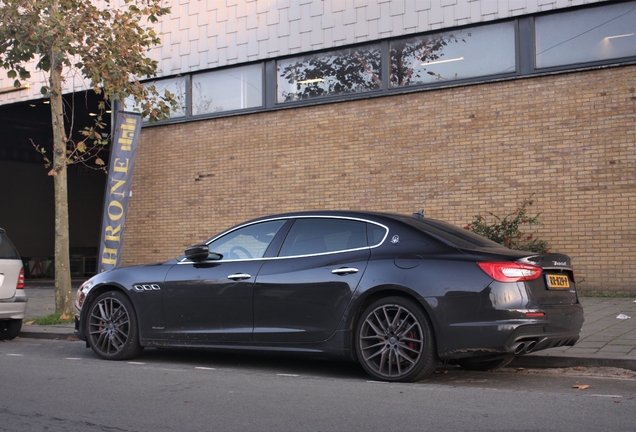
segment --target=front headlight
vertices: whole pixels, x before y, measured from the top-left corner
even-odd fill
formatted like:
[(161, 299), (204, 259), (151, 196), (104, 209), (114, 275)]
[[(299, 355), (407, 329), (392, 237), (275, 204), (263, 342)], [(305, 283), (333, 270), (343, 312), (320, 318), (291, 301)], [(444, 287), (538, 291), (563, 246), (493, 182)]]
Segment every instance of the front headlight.
[(93, 285), (92, 278), (82, 284), (78, 289), (75, 298), (75, 306), (78, 311), (81, 310), (82, 307), (88, 293)]

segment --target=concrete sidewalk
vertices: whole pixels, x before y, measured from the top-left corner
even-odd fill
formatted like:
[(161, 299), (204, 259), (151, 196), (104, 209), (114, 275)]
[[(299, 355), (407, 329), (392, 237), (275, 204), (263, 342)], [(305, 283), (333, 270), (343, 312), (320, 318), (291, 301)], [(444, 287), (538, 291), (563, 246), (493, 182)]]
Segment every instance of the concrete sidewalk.
[[(523, 356), (517, 357), (512, 364), (513, 367), (573, 367), (578, 366), (595, 367), (617, 367), (636, 370), (636, 293), (633, 298), (616, 298), (582, 297), (581, 302), (584, 308), (585, 320), (579, 342), (573, 347), (553, 348)], [(27, 319), (48, 315), (55, 312), (55, 295), (53, 282), (49, 280), (27, 280), (25, 290), (28, 296)], [(20, 337), (27, 338), (66, 339), (74, 336), (74, 324), (64, 324), (51, 326), (23, 325)], [(73, 280), (73, 294), (82, 281)]]

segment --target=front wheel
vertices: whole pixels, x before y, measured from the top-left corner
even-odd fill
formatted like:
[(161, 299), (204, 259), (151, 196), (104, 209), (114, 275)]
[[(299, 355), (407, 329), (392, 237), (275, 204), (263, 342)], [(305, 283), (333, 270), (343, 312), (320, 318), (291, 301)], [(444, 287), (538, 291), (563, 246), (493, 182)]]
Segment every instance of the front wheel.
[(109, 291), (98, 296), (96, 300), (90, 304), (87, 319), (87, 340), (93, 351), (101, 358), (111, 360), (120, 360), (133, 358), (141, 352), (142, 348), (139, 342), (139, 334), (136, 316), (133, 305), (126, 295), (117, 291)]
[(388, 297), (376, 301), (364, 310), (356, 327), (355, 338), (356, 351), (359, 361), (368, 374), (377, 379), (385, 381), (402, 382), (410, 382), (419, 380), (431, 374), (435, 369), (438, 362), (432, 329), (420, 306), (408, 299), (400, 297)]

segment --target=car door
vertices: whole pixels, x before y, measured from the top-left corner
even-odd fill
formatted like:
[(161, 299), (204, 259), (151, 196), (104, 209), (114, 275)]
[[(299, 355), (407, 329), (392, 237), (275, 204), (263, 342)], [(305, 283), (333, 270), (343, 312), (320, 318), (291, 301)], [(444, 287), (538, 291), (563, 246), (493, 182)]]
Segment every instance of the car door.
[(208, 243), (210, 259), (197, 262), (185, 260), (174, 266), (166, 276), (164, 294), (164, 308), (166, 319), (166, 337), (192, 343), (248, 341), (252, 339), (253, 321), (253, 290), (256, 277), (265, 260), (264, 256), (274, 236), (284, 224), (286, 220), (273, 220), (240, 227), (222, 235)]
[(370, 253), (368, 246), (365, 221), (328, 217), (297, 218), (286, 237), (278, 257), (264, 263), (257, 277), (254, 294), (254, 342), (312, 342), (326, 340), (334, 333), (366, 268)]

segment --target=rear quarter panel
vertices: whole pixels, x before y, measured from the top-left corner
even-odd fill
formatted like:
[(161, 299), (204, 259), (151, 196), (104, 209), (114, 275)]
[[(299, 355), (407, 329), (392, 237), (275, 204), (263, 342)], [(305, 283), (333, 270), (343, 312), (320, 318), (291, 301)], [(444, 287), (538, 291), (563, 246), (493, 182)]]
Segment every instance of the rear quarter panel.
[[(355, 321), (367, 304), (381, 296), (399, 294), (415, 298), (426, 312), (434, 329), (438, 351), (444, 352), (469, 343), (472, 336), (470, 329), (461, 329), (466, 324), (487, 319), (489, 312), (494, 312), (493, 299), (489, 296), (488, 287), (492, 280), (480, 270), (474, 262), (466, 261), (460, 254), (444, 253), (431, 255), (401, 254), (386, 253), (373, 256), (361, 281), (351, 310), (355, 312), (355, 316), (350, 316), (350, 329), (355, 328)], [(411, 268), (400, 268), (405, 267), (404, 263), (410, 263)]]

